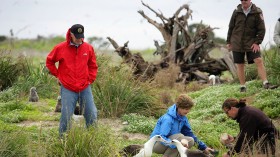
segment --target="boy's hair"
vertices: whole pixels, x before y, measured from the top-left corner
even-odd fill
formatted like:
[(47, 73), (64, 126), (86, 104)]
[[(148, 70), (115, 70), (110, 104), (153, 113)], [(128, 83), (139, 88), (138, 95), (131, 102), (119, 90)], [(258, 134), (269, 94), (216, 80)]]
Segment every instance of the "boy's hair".
[(176, 104), (177, 108), (181, 108), (188, 109), (192, 108), (194, 105), (193, 101), (192, 100), (189, 96), (185, 94), (181, 94), (181, 96), (180, 94), (176, 100)]

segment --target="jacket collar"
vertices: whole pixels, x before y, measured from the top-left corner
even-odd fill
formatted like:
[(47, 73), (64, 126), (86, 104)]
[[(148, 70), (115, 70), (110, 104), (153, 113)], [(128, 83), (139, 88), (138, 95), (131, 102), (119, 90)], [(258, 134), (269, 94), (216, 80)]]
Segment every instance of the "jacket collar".
[[(251, 3), (251, 6), (247, 9), (251, 9), (249, 13), (249, 14), (252, 13), (257, 13), (258, 11), (258, 10), (255, 4)], [(242, 6), (243, 5), (239, 4), (236, 9), (237, 12), (241, 12), (244, 13), (243, 10)]]
[(244, 112), (245, 112), (245, 109), (247, 106), (243, 107), (240, 107), (238, 111), (238, 113), (235, 119), (233, 120), (236, 120), (239, 124), (241, 117), (242, 117)]
[(175, 119), (179, 119), (177, 120), (182, 121), (187, 117), (183, 116), (182, 116), (178, 114), (176, 104), (173, 104), (172, 106), (168, 108), (167, 114), (168, 114)]
[(78, 47), (83, 44), (83, 42), (80, 44), (76, 44), (71, 41), (70, 42), (70, 46), (73, 46)]

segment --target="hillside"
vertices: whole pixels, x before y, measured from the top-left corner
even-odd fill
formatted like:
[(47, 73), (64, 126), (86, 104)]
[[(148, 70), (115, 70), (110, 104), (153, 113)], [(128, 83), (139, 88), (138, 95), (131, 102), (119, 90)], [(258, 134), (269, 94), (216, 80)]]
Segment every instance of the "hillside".
[[(195, 101), (195, 106), (187, 116), (189, 119), (193, 130), (199, 138), (211, 147), (220, 150), (220, 154), (227, 150), (219, 141), (219, 137), (222, 133), (227, 132), (234, 135), (238, 132), (238, 127), (235, 121), (228, 119), (222, 110), (221, 106), (224, 100), (230, 97), (239, 99), (246, 98), (248, 104), (261, 109), (271, 118), (276, 126), (280, 129), (280, 88), (272, 90), (266, 90), (262, 88), (261, 82), (257, 79), (248, 80), (247, 85), (248, 89), (246, 93), (239, 93), (239, 84), (234, 81), (214, 86), (192, 82), (188, 84), (175, 83), (172, 71), (165, 71), (165, 75), (160, 75), (152, 82), (139, 82), (132, 79), (131, 72), (128, 67), (121, 64), (113, 63), (111, 59), (112, 55), (98, 54), (97, 59), (99, 67), (99, 73), (97, 79), (92, 86), (95, 102), (99, 112), (98, 119), (98, 128), (84, 129), (84, 122), (74, 124), (68, 135), (67, 141), (58, 139), (58, 126), (60, 114), (54, 112), (57, 97), (59, 94), (59, 88), (55, 78), (47, 73), (44, 68), (44, 63), (39, 62), (45, 59), (41, 52), (29, 53), (25, 56), (17, 55), (24, 51), (22, 50), (7, 52), (1, 49), (1, 68), (9, 67), (2, 71), (1, 81), (9, 78), (7, 87), (0, 92), (0, 139), (0, 156), (95, 156), (98, 151), (98, 157), (111, 156), (118, 156), (118, 153), (123, 147), (133, 143), (142, 144), (146, 141), (154, 126), (158, 117), (164, 113), (178, 95), (182, 93), (188, 94)], [(275, 67), (279, 65), (277, 53), (267, 53), (271, 54), (265, 57), (270, 79), (276, 84), (279, 84), (279, 73)], [(37, 88), (39, 97), (39, 102), (28, 102), (29, 90), (33, 85)], [(248, 69), (250, 76), (254, 76), (250, 69)], [(155, 157), (159, 157), (159, 155), (154, 154)], [(8, 71), (13, 68), (16, 70)]]

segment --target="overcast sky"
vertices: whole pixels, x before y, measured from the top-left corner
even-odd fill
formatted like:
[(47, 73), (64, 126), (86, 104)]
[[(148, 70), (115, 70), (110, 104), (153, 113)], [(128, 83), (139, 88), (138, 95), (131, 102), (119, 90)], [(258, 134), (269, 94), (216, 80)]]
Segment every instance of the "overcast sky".
[[(96, 36), (105, 38), (109, 36), (117, 41), (121, 45), (129, 40), (129, 46), (131, 49), (154, 48), (154, 44), (153, 40), (157, 40), (164, 41), (159, 31), (145, 20), (137, 11), (142, 10), (153, 19), (157, 19), (152, 12), (142, 5), (140, 0), (1, 0), (0, 11), (0, 35), (4, 35), (8, 36), (11, 28), (17, 38), (36, 38), (38, 34), (43, 36), (58, 35), (65, 36), (66, 32), (71, 25), (79, 22), (85, 26), (85, 36), (88, 37)], [(189, 22), (190, 24), (199, 22), (202, 20), (204, 24), (214, 27), (219, 27), (220, 29), (214, 31), (217, 37), (226, 38), (229, 20), (233, 11), (240, 2), (239, 0), (151, 0), (142, 0), (154, 9), (162, 12), (165, 17), (171, 17), (178, 8), (184, 4), (189, 4), (193, 12), (193, 18)], [(280, 4), (279, 0), (251, 0), (263, 10), (267, 30), (263, 46), (267, 44), (274, 44), (272, 36), (275, 24), (280, 15)]]

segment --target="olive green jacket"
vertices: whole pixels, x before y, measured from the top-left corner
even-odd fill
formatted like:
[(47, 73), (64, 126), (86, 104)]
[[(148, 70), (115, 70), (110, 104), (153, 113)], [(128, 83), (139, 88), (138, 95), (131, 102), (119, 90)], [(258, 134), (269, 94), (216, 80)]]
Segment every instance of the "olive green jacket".
[(254, 5), (256, 4), (252, 4), (251, 10), (247, 16), (243, 12), (241, 4), (239, 4), (233, 13), (230, 21), (229, 26), (227, 38), (227, 44), (231, 44), (232, 50), (232, 51), (241, 52), (245, 52), (252, 51), (251, 47), (254, 43), (257, 44), (261, 44), (264, 38), (265, 34), (265, 26), (262, 13), (262, 10)]

